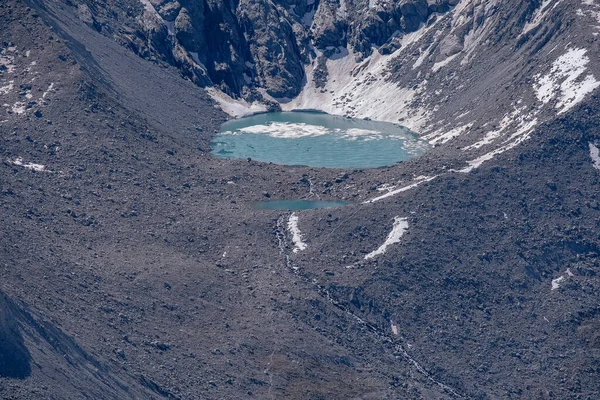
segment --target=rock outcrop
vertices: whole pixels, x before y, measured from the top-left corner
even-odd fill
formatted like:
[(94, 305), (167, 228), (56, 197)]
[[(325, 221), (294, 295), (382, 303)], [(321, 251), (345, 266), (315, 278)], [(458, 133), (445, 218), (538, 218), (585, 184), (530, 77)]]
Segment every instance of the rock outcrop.
[(383, 54), (388, 54), (400, 47), (395, 39), (399, 34), (416, 31), (433, 13), (446, 13), (457, 0), (404, 0), (399, 2), (326, 0), (268, 0), (229, 2), (218, 0), (199, 2), (188, 0), (122, 0), (137, 17), (132, 19), (122, 6), (111, 8), (111, 3), (85, 2), (77, 3), (80, 19), (97, 30), (112, 36), (144, 58), (161, 61), (178, 67), (183, 74), (201, 86), (215, 86), (232, 97), (241, 97), (251, 100), (262, 97), (256, 89), (264, 89), (265, 93), (275, 98), (292, 98), (298, 95), (306, 82), (305, 70), (308, 65), (316, 61), (319, 53), (329, 56), (332, 48), (351, 48), (357, 60), (362, 60), (377, 49)]

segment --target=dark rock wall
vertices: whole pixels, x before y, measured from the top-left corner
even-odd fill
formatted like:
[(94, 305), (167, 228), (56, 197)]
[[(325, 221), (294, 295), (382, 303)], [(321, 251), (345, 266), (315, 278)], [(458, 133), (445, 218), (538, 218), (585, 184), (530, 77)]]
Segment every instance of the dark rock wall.
[(168, 63), (179, 68), (182, 74), (201, 86), (214, 85), (234, 97), (243, 97), (252, 100), (260, 96), (255, 89), (264, 88), (269, 95), (278, 98), (290, 98), (299, 94), (306, 80), (304, 67), (316, 58), (315, 50), (324, 51), (349, 45), (359, 59), (366, 57), (377, 47), (382, 53), (394, 50), (393, 39), (399, 32), (414, 32), (435, 13), (447, 12), (457, 0), (422, 0), (379, 2), (372, 4), (364, 0), (284, 0), (234, 1), (210, 0), (199, 2), (188, 0), (175, 1), (151, 0), (145, 3), (135, 0), (94, 0), (76, 5), (79, 18), (95, 29), (113, 38), (144, 58)]
[(14, 311), (12, 305), (4, 295), (0, 291), (0, 377), (24, 379), (29, 376), (31, 372), (30, 361), (30, 354), (25, 346), (15, 318)]

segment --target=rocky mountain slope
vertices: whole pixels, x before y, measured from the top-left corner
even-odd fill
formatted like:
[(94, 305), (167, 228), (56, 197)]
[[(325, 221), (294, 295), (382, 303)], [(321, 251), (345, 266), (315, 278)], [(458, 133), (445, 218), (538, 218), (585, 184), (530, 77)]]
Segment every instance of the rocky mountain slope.
[[(331, 2), (324, 1), (176, 2), (18, 0), (0, 4), (0, 227), (0, 397), (10, 399), (66, 398), (295, 399), (432, 399), (471, 398), (594, 399), (600, 394), (598, 274), (600, 254), (600, 145), (597, 86), (597, 5), (591, 1)], [(208, 152), (210, 138), (227, 116), (218, 106), (233, 113), (269, 107), (308, 108), (404, 123), (437, 145), (419, 158), (384, 169), (348, 171), (279, 166), (243, 160), (215, 160)], [(345, 198), (354, 204), (339, 209), (293, 213), (252, 209), (265, 194), (273, 198)]]

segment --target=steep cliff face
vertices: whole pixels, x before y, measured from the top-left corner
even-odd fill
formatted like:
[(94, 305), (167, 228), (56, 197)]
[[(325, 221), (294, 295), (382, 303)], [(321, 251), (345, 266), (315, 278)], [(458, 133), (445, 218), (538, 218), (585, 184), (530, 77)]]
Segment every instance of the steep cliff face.
[(114, 37), (144, 58), (159, 59), (180, 68), (184, 74), (202, 86), (216, 85), (219, 89), (233, 97), (242, 97), (249, 100), (260, 99), (257, 89), (264, 89), (268, 96), (279, 98), (292, 98), (298, 95), (306, 82), (305, 68), (316, 60), (318, 51), (330, 56), (336, 53), (333, 48), (348, 47), (359, 61), (369, 56), (376, 47), (383, 53), (389, 53), (398, 48), (398, 36), (415, 31), (434, 14), (445, 13), (456, 4), (456, 0), (383, 2), (379, 1), (312, 0), (208, 1), (204, 2), (159, 0), (81, 1), (77, 6), (79, 17), (94, 28)]

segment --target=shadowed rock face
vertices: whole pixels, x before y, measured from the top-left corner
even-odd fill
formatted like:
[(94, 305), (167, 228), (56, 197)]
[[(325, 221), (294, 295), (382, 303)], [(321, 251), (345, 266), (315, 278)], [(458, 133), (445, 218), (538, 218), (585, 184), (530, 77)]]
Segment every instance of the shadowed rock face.
[(0, 377), (23, 379), (27, 378), (31, 374), (30, 361), (30, 355), (24, 343), (18, 328), (18, 325), (15, 319), (15, 313), (12, 305), (6, 297), (0, 291)]
[(94, 29), (112, 37), (144, 58), (164, 61), (179, 68), (185, 76), (201, 86), (214, 85), (233, 97), (260, 98), (257, 88), (264, 89), (268, 95), (278, 98), (291, 98), (299, 94), (305, 82), (305, 66), (317, 56), (315, 52), (331, 52), (332, 47), (349, 47), (359, 60), (368, 57), (376, 47), (385, 53), (394, 49), (393, 39), (396, 34), (416, 31), (434, 13), (445, 13), (457, 0), (407, 0), (386, 2), (362, 0), (249, 0), (234, 1), (212, 0), (199, 2), (188, 0), (113, 0), (103, 1), (95, 0), (77, 4), (79, 18)]

